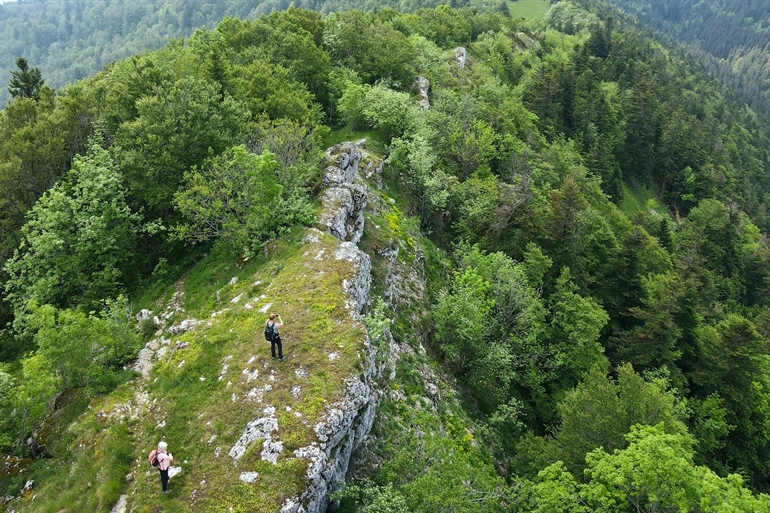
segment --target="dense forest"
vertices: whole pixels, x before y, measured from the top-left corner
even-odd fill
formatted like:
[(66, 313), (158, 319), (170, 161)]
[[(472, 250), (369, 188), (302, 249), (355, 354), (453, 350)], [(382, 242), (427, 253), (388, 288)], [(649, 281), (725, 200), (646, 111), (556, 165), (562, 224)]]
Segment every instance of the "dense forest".
[[(33, 437), (66, 392), (76, 390), (90, 400), (133, 378), (124, 368), (148, 337), (134, 321), (133, 299), (184, 274), (203, 251), (219, 250), (238, 262), (264, 253), (267, 242), (311, 221), (321, 153), (328, 142), (365, 135), (387, 155), (383, 178), (408, 229), (394, 215), (382, 223), (404, 236), (426, 267), (426, 307), (417, 321), (409, 310), (392, 312), (394, 336), (427, 352), (456, 385), (468, 424), (457, 414), (410, 410), (384, 397), (376, 466), (356, 477), (343, 496), (358, 511), (439, 511), (450, 502), (455, 511), (770, 511), (770, 316), (770, 143), (767, 124), (748, 107), (722, 94), (722, 86), (690, 60), (646, 37), (607, 4), (591, 13), (566, 2), (554, 4), (545, 24), (515, 19), (500, 11), (442, 6), (405, 13), (387, 7), (370, 14), (355, 9), (328, 15), (293, 8), (248, 20), (229, 18), (159, 49), (112, 62), (103, 71), (58, 90), (51, 89), (47, 73), (15, 73), (14, 96), (0, 115), (0, 256), (3, 272), (3, 331), (0, 374), (0, 450), (8, 456), (33, 458), (29, 473), (2, 480), (4, 495), (17, 495), (28, 477), (44, 475), (50, 465)], [(419, 75), (429, 80), (429, 108), (419, 108), (412, 85)], [(419, 378), (406, 360), (395, 375), (408, 383)], [(25, 503), (29, 510), (57, 509), (39, 499)], [(458, 65), (455, 48), (465, 46), (468, 60)], [(33, 71), (43, 59), (24, 50)], [(82, 6), (72, 3), (72, 29)], [(175, 17), (162, 25), (188, 26)], [(420, 435), (403, 436), (415, 424)]]
[[(145, 50), (160, 48), (171, 39), (190, 36), (195, 28), (202, 27), (212, 28), (226, 16), (248, 19), (287, 8), (291, 5), (325, 13), (355, 8), (365, 10), (388, 6), (404, 11), (439, 5), (438, 1), (413, 0), (357, 2), (346, 0), (307, 0), (290, 2), (286, 0), (238, 0), (208, 3), (198, 0), (171, 0), (160, 2), (146, 0), (127, 2), (104, 0), (65, 0), (53, 2), (46, 0), (22, 0), (0, 5), (0, 75), (5, 76), (13, 69), (15, 58), (22, 56), (41, 69), (50, 85), (59, 87), (94, 74), (113, 60), (125, 58)], [(4, 88), (0, 93), (0, 105), (6, 105), (8, 95)], [(467, 4), (464, 0), (451, 3), (456, 8)]]
[[(740, 92), (754, 109), (770, 116), (770, 95), (766, 86), (770, 73), (770, 3), (760, 0), (743, 0), (730, 2), (683, 0), (611, 0), (614, 4), (637, 17), (641, 22), (693, 47), (695, 55), (708, 67), (709, 71), (731, 87)], [(577, 4), (590, 8), (591, 3), (578, 0)]]

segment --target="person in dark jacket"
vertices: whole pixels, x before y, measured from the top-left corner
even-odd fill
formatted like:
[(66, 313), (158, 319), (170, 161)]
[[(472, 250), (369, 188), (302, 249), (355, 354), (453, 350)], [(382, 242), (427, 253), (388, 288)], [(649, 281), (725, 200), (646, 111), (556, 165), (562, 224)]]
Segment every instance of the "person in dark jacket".
[(276, 357), (276, 345), (278, 350), (278, 357), (279, 361), (283, 361), (284, 359), (282, 352), (282, 344), (278, 328), (285, 326), (279, 314), (271, 313), (265, 325), (266, 332), (272, 330), (272, 338), (270, 338), (271, 346), (271, 355), (274, 360)]

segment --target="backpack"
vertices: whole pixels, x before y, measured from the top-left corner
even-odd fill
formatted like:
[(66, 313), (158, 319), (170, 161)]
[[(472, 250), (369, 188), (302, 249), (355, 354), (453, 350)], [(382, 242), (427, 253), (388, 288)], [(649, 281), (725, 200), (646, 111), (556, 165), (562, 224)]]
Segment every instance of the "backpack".
[(264, 333), (265, 335), (265, 339), (268, 341), (272, 341), (275, 335), (275, 324), (274, 322), (271, 326), (270, 324), (266, 322)]
[(152, 450), (148, 457), (148, 461), (150, 465), (154, 468), (158, 468), (160, 464), (160, 462), (158, 458), (158, 454), (157, 450)]

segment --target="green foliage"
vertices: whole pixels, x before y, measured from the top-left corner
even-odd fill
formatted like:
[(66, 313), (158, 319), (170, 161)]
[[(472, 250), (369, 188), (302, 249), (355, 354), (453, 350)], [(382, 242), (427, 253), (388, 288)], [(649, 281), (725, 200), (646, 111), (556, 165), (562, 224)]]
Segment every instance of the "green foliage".
[(446, 211), (451, 197), (457, 192), (458, 182), (456, 177), (439, 169), (435, 169), (436, 159), (429, 142), (420, 132), (410, 137), (396, 138), (391, 143), (391, 150), (386, 163), (403, 176), (404, 185), (412, 197), (424, 225), (435, 224), (436, 216)]
[(17, 436), (16, 445), (21, 448), (21, 453), (26, 454), (25, 442), (27, 435), (39, 426), (53, 406), (54, 398), (61, 388), (61, 379), (51, 370), (51, 363), (43, 354), (37, 353), (21, 359), (21, 369), (15, 387), (8, 390), (11, 400), (14, 423), (12, 432)]
[(414, 130), (417, 122), (417, 109), (409, 95), (395, 91), (379, 83), (364, 93), (361, 112), (374, 128), (383, 131), (386, 140), (403, 135)]
[(328, 131), (325, 127), (304, 124), (286, 118), (258, 124), (251, 135), (247, 140), (247, 146), (251, 152), (260, 155), (266, 150), (274, 155), (279, 165), (276, 171), (276, 178), (278, 182), (284, 189), (285, 193), (290, 194), (299, 189), (315, 183), (319, 173), (319, 166), (322, 154), (321, 146), (323, 138), (327, 135)]
[[(335, 295), (345, 263), (300, 259), (299, 228), (313, 219), (308, 190), (319, 185), (322, 142), (366, 136), (388, 158), (380, 182), (387, 195), (371, 187), (365, 242), (378, 275), (374, 283), (394, 300), (392, 334), (403, 350), (381, 424), (380, 473), (354, 493), (362, 508), (475, 511), (511, 508), (500, 472), (514, 483), (543, 471), (554, 492), (539, 489), (529, 510), (624, 510), (632, 502), (657, 507), (706, 510), (726, 498), (753, 500), (734, 479), (711, 476), (691, 462), (708, 465), (722, 476), (739, 469), (756, 489), (767, 487), (770, 406), (767, 368), (770, 285), (768, 169), (770, 143), (764, 121), (723, 93), (676, 49), (650, 41), (600, 0), (555, 4), (546, 26), (478, 8), (424, 10), (421, 1), (400, 0), (408, 15), (368, 1), (347, 13), (336, 0), (323, 5), (330, 17), (295, 8), (247, 21), (227, 18), (214, 30), (199, 29), (187, 40), (172, 40), (164, 49), (109, 64), (100, 74), (57, 93), (43, 86), (37, 99), (14, 97), (0, 116), (0, 253), (7, 298), (0, 306), (1, 325), (15, 320), (22, 338), (3, 334), (3, 355), (18, 359), (1, 368), (0, 447), (19, 453), (23, 439), (51, 413), (53, 396), (62, 388), (86, 384), (88, 395), (111, 389), (119, 379), (113, 371), (131, 359), (139, 344), (126, 299), (104, 300), (139, 285), (144, 307), (175, 294), (172, 282), (185, 274), (186, 313), (200, 319), (221, 311), (205, 332), (181, 335), (185, 348), (158, 365), (151, 392), (167, 398), (168, 432), (185, 445), (196, 468), (182, 485), (186, 491), (205, 477), (234, 471), (211, 455), (206, 440), (239, 437), (238, 429), (213, 417), (246, 421), (250, 411), (231, 401), (233, 392), (217, 379), (227, 352), (246, 367), (260, 321), (230, 299), (275, 294), (302, 319), (288, 331), (286, 351), (310, 370), (300, 417), (280, 411), (284, 447), (299, 448), (313, 435), (311, 424), (351, 369), (359, 369), (359, 345), (336, 341), (340, 323), (351, 322), (343, 300)], [(249, 456), (271, 497), (227, 474), (228, 484), (196, 506), (274, 510), (304, 472), (295, 461), (282, 462), (267, 473), (255, 450)], [(85, 493), (100, 464), (83, 465), (79, 483), (62, 502), (70, 509), (105, 509), (126, 485), (149, 498), (149, 480), (136, 473), (138, 485), (121, 483), (125, 463), (113, 462), (116, 470)], [(190, 30), (235, 7), (192, 5), (168, 7), (151, 29), (135, 21), (148, 45), (161, 26)], [(437, 354), (453, 373), (473, 423), (439, 380), (439, 394), (425, 382), (433, 369), (427, 354)], [(660, 478), (665, 468), (640, 461), (635, 477), (625, 471), (645, 452), (666, 461), (677, 446), (670, 473), (685, 475), (682, 494)], [(383, 305), (375, 302), (366, 322), (382, 362), (389, 324)], [(417, 73), (430, 79), (430, 109), (420, 112), (409, 89)], [(28, 20), (43, 40), (66, 2)], [(660, 433), (625, 439), (633, 424), (660, 424)], [(63, 34), (83, 21), (82, 1), (59, 25)], [(274, 389), (274, 404), (292, 402), (287, 381)], [(9, 9), (26, 9), (31, 3), (0, 8), (0, 48)], [(287, 6), (272, 0), (253, 7), (254, 15)], [(157, 419), (137, 427), (143, 440), (154, 436)], [(84, 158), (86, 141), (95, 129), (103, 136)], [(700, 486), (709, 487), (713, 503), (695, 501)], [(457, 66), (456, 45), (468, 49), (464, 69)], [(326, 365), (330, 351), (341, 351), (343, 364)], [(211, 425), (195, 418), (201, 407), (213, 414)], [(547, 7), (545, 2), (519, 0), (517, 7)], [(520, 486), (525, 506), (537, 487)], [(436, 254), (456, 248), (454, 265)], [(160, 223), (172, 227), (175, 239), (161, 237)], [(177, 495), (169, 509), (190, 509)], [(397, 246), (400, 252), (394, 261), (380, 257)], [(692, 437), (684, 436), (685, 404)], [(30, 43), (30, 60), (43, 64)], [(331, 133), (323, 123), (345, 123)], [(200, 244), (187, 252), (179, 240)], [(131, 450), (115, 447), (123, 462)], [(418, 224), (433, 240), (421, 240)], [(351, 340), (363, 334), (351, 324)], [(51, 55), (66, 51), (64, 39)], [(38, 370), (43, 383), (28, 380)]]
[(256, 248), (282, 223), (281, 214), (285, 213), (285, 205), (282, 213), (278, 200), (283, 188), (274, 180), (278, 163), (273, 154), (266, 152), (261, 155), (250, 154), (243, 146), (237, 146), (205, 163), (200, 169), (196, 168), (185, 174), (183, 189), (175, 195), (175, 206), (188, 222), (174, 228), (173, 236), (188, 242), (200, 242), (216, 238), (226, 241), (233, 249)]
[(4, 235), (0, 240), (0, 261), (4, 261), (11, 256), (21, 240), (20, 228), (25, 222), (25, 216), (39, 198), (63, 175), (70, 169), (73, 155), (85, 153), (85, 140), (90, 131), (91, 107), (83, 105), (79, 88), (73, 87), (68, 94), (55, 95), (51, 89), (43, 87), (38, 101), (23, 97), (16, 98), (4, 108), (0, 117), (0, 189), (3, 193), (0, 197), (0, 222)]
[[(35, 331), (36, 355), (45, 361), (55, 377), (60, 390), (85, 387), (91, 395), (111, 391), (117, 384), (117, 375), (113, 372), (135, 356), (141, 344), (137, 334), (127, 299), (121, 296), (115, 300), (107, 300), (103, 311), (98, 315), (71, 309), (59, 310), (50, 305), (39, 306), (31, 304), (28, 320), (30, 327)], [(34, 379), (24, 372), (20, 378), (20, 387), (28, 386), (27, 380)]]
[[(770, 14), (767, 5), (759, 0), (751, 0), (739, 6), (734, 4), (722, 4), (714, 1), (698, 2), (690, 0), (675, 2), (664, 0), (619, 0), (611, 3), (635, 16), (645, 24), (680, 42), (698, 47), (694, 56), (707, 67), (712, 74), (739, 92), (754, 109), (764, 114), (768, 114), (768, 97), (756, 84), (767, 78), (769, 72), (767, 54), (768, 33), (765, 28)], [(682, 21), (696, 19), (700, 21), (690, 26)], [(590, 8), (592, 2), (576, 2)], [(623, 11), (617, 11), (619, 17)]]
[(76, 159), (67, 179), (47, 192), (33, 208), (22, 230), (22, 240), (19, 248), (5, 266), (9, 278), (5, 286), (7, 300), (13, 305), (17, 322), (23, 322), (27, 304), (31, 301), (63, 307), (81, 305), (92, 308), (103, 298), (116, 296), (123, 286), (124, 270), (132, 257), (131, 250), (141, 233), (159, 229), (155, 224), (143, 225), (141, 216), (128, 207), (122, 178), (108, 152), (94, 144), (87, 156)]
[[(716, 461), (711, 461), (711, 465), (752, 468), (764, 474), (765, 462), (757, 458), (758, 447), (764, 447), (769, 443), (766, 428), (770, 414), (768, 407), (768, 393), (770, 389), (764, 365), (764, 361), (769, 351), (768, 340), (760, 335), (750, 321), (732, 313), (715, 326), (703, 326), (698, 333), (699, 348), (702, 356), (692, 374), (692, 381), (699, 396), (706, 399), (716, 393), (722, 398), (725, 409), (724, 420), (729, 430), (724, 447), (716, 452)], [(716, 444), (721, 445), (721, 441), (707, 438), (705, 443)], [(724, 428), (715, 434), (719, 436), (724, 435)]]
[(607, 376), (605, 370), (597, 365), (586, 373), (578, 386), (567, 393), (557, 407), (562, 424), (555, 430), (552, 438), (539, 439), (534, 437), (524, 438), (520, 445), (515, 464), (519, 471), (531, 474), (544, 466), (560, 460), (570, 472), (577, 473), (584, 469), (586, 454), (598, 448), (610, 451), (627, 447), (625, 435), (634, 424), (655, 425), (660, 424), (665, 432), (676, 434), (686, 433), (686, 428), (682, 422), (684, 415), (683, 405), (668, 388), (668, 383), (662, 378), (646, 380), (634, 372), (630, 364), (617, 367), (617, 380)]
[(561, 274), (557, 280), (554, 293), (549, 297), (553, 314), (551, 323), (554, 340), (558, 352), (565, 361), (559, 363), (571, 372), (574, 377), (579, 377), (597, 365), (606, 365), (606, 360), (603, 354), (603, 348), (599, 342), (600, 333), (610, 318), (602, 307), (592, 298), (583, 297), (576, 293), (577, 287), (570, 281), (569, 268), (563, 268)]
[[(326, 78), (330, 71), (330, 57), (321, 47), (324, 27), (319, 14), (291, 7), (283, 12), (276, 12), (252, 21), (244, 21), (228, 18), (218, 25), (217, 31), (223, 33), (231, 48), (239, 52), (241, 56), (238, 61), (248, 67), (252, 57), (272, 64), (274, 69), (287, 74), (279, 89), (286, 89), (287, 82), (292, 82), (295, 87), (304, 85), (317, 102), (327, 105)], [(264, 79), (246, 74), (243, 78), (254, 83)], [(291, 112), (287, 110), (286, 117), (298, 118), (303, 112)], [(275, 97), (285, 96), (288, 91), (272, 91)], [(263, 89), (269, 94), (268, 88)]]
[(448, 506), (459, 512), (490, 512), (505, 511), (508, 503), (508, 494), (501, 478), (494, 472), (487, 455), (470, 428), (467, 418), (461, 413), (448, 411), (444, 414), (431, 414), (410, 398), (412, 404), (393, 401), (389, 401), (382, 407), (385, 412), (375, 429), (387, 429), (383, 442), (377, 447), (377, 452), (385, 458), (374, 477), (375, 489), (362, 482), (364, 494), (358, 494), (361, 501), (371, 500), (369, 507), (379, 503), (378, 498), (393, 497), (393, 506), (401, 505), (401, 496), (406, 504), (406, 511), (438, 512)]
[(189, 76), (167, 83), (160, 83), (155, 87), (152, 95), (144, 96), (136, 101), (137, 117), (120, 125), (115, 137), (115, 142), (118, 164), (126, 177), (130, 189), (153, 212), (167, 211), (187, 169), (195, 165), (199, 165), (212, 153), (216, 155), (233, 145), (247, 111), (243, 105), (227, 95), (222, 101), (218, 87), (194, 76)]
[[(292, 79), (288, 70), (265, 61), (255, 59), (247, 64), (234, 67), (231, 72), (232, 77), (228, 81), (228, 90), (232, 92), (234, 98), (242, 101), (255, 116), (262, 114), (271, 119), (285, 118), (302, 122), (313, 122), (318, 116), (318, 111), (312, 106), (313, 97), (303, 84)], [(254, 49), (254, 54), (258, 55), (259, 51)]]
[(344, 502), (352, 502), (357, 506), (356, 511), (368, 513), (408, 513), (408, 509), (404, 497), (395, 489), (391, 483), (384, 486), (378, 486), (370, 481), (365, 480), (360, 484), (346, 484), (343, 489), (330, 495), (331, 500), (340, 500)]
[(12, 77), (8, 89), (9, 93), (15, 98), (19, 97), (30, 98), (35, 100), (39, 99), (40, 91), (44, 84), (39, 68), (30, 69), (25, 58), (20, 57), (16, 59), (16, 65), (19, 69), (11, 73)]
[(377, 353), (374, 359), (380, 363), (385, 363), (389, 351), (390, 337), (390, 328), (392, 321), (386, 314), (386, 307), (385, 303), (382, 299), (377, 298), (374, 303), (373, 307), (366, 315), (362, 317), (362, 322), (366, 327), (370, 342), (376, 347)]
[(411, 64), (414, 60), (414, 50), (406, 36), (376, 16), (357, 11), (348, 11), (341, 13), (335, 13), (326, 18), (323, 40), (334, 65), (348, 68), (357, 72), (366, 83), (373, 84), (378, 80), (389, 79), (403, 86), (410, 84), (414, 77)]
[(576, 34), (594, 24), (599, 22), (599, 18), (594, 14), (578, 8), (572, 2), (566, 1), (562, 1), (554, 4), (549, 10), (544, 20), (548, 25), (557, 30), (566, 34)]
[(659, 426), (634, 426), (626, 437), (628, 448), (610, 453), (600, 448), (587, 455), (586, 483), (578, 483), (559, 461), (539, 474), (537, 483), (533, 485), (532, 501), (527, 509), (531, 511), (610, 512), (634, 509), (648, 511), (696, 511), (711, 512), (734, 511), (770, 511), (770, 500), (766, 495), (755, 496), (744, 486), (742, 478), (736, 474), (720, 477), (706, 467), (694, 465), (692, 457), (692, 439), (686, 434), (667, 433)]
[(471, 44), (471, 22), (462, 12), (451, 8), (446, 4), (433, 9), (418, 10), (413, 16), (406, 17), (411, 30), (431, 41), (441, 48), (452, 48)]
[(362, 84), (350, 79), (346, 79), (342, 88), (342, 93), (337, 103), (336, 108), (338, 115), (342, 121), (354, 129), (358, 129), (367, 127), (367, 121), (364, 115), (364, 102), (366, 95), (372, 88), (368, 85)]
[[(435, 310), (436, 328), (436, 339), (446, 357), (473, 388), (475, 395), (488, 415), (493, 415), (498, 408), (504, 408), (496, 414), (506, 416), (505, 410), (513, 404), (509, 400), (527, 396), (531, 401), (543, 400), (545, 384), (554, 379), (558, 362), (547, 343), (545, 318), (546, 312), (535, 287), (530, 284), (524, 266), (513, 261), (501, 253), (485, 254), (475, 246), (461, 250), (458, 256), (461, 260), (460, 270), (453, 276), (451, 288), (441, 295)], [(549, 414), (543, 407), (537, 414)]]

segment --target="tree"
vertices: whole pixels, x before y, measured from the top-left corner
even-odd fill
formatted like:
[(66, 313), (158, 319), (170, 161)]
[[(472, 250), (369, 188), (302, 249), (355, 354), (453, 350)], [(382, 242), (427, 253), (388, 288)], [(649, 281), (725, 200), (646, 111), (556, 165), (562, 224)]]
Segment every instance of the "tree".
[(16, 60), (16, 65), (20, 70), (11, 72), (12, 78), (9, 84), (8, 91), (15, 98), (22, 97), (37, 100), (44, 83), (39, 68), (34, 68), (30, 69), (26, 59), (19, 56)]
[(325, 26), (323, 41), (334, 64), (352, 69), (359, 73), (366, 83), (373, 83), (381, 79), (394, 80), (402, 86), (409, 84), (414, 78), (413, 64), (415, 56), (414, 50), (408, 38), (402, 33), (373, 15), (353, 10), (339, 14), (334, 13), (325, 18)]
[(413, 131), (416, 127), (417, 110), (411, 98), (408, 94), (395, 91), (381, 84), (378, 84), (365, 92), (362, 113), (374, 128), (381, 130), (387, 140)]
[(138, 117), (120, 125), (115, 135), (114, 153), (126, 177), (130, 193), (141, 200), (150, 212), (167, 214), (171, 209), (173, 197), (179, 186), (185, 171), (193, 166), (201, 164), (211, 153), (219, 154), (234, 143), (248, 111), (243, 104), (226, 95), (223, 101), (220, 96), (219, 86), (194, 76), (186, 76), (172, 83), (164, 82), (154, 87), (153, 94), (140, 97), (135, 103)]
[(174, 229), (174, 237), (189, 242), (200, 242), (216, 238), (226, 241), (234, 250), (256, 249), (268, 238), (277, 234), (281, 227), (298, 222), (309, 222), (311, 215), (310, 205), (297, 188), (297, 193), (289, 198), (281, 198), (282, 186), (276, 182), (276, 171), (279, 165), (274, 155), (266, 151), (259, 155), (249, 153), (244, 146), (236, 146), (186, 173), (182, 190), (175, 195), (174, 205), (187, 221)]
[(32, 306), (29, 321), (37, 332), (35, 336), (38, 347), (38, 354), (43, 356), (58, 379), (62, 390), (88, 385), (92, 367), (96, 364), (102, 347), (102, 339), (108, 332), (106, 323), (92, 315), (87, 315), (81, 311), (68, 309), (59, 311), (51, 305), (45, 305), (41, 307)]
[(37, 353), (23, 359), (21, 363), (21, 371), (17, 385), (12, 394), (12, 401), (14, 412), (14, 418), (18, 421), (16, 426), (19, 444), (22, 448), (24, 454), (26, 445), (24, 442), (27, 437), (40, 423), (53, 405), (54, 398), (60, 389), (60, 380), (51, 370), (49, 361), (42, 355)]
[(247, 141), (246, 147), (253, 153), (259, 155), (266, 150), (275, 156), (279, 164), (276, 174), (277, 180), (283, 187), (285, 192), (291, 192), (295, 189), (309, 186), (319, 174), (319, 166), (323, 153), (321, 148), (323, 137), (328, 133), (328, 129), (322, 126), (318, 127), (290, 119), (283, 118), (278, 120), (266, 121), (257, 124)]
[(723, 405), (726, 411), (725, 420), (732, 427), (723, 448), (715, 451), (715, 464), (729, 468), (745, 468), (753, 472), (754, 485), (761, 486), (766, 485), (769, 466), (765, 455), (770, 454), (770, 434), (767, 427), (770, 423), (770, 382), (767, 377), (765, 360), (770, 352), (770, 344), (767, 339), (761, 336), (750, 321), (736, 314), (730, 314), (715, 326), (703, 326), (698, 331), (698, 340), (702, 355), (690, 377), (694, 394), (703, 398), (716, 393), (724, 400)]
[(559, 357), (553, 353), (546, 340), (546, 312), (535, 286), (530, 284), (525, 266), (512, 260), (500, 252), (487, 254), (475, 246), (464, 246), (459, 250), (460, 268), (453, 277), (451, 288), (441, 295), (436, 311), (436, 338), (442, 350), (466, 383), (471, 386), (483, 412), (489, 415), (491, 422), (498, 424), (507, 445), (518, 432), (518, 423), (510, 421), (518, 417), (523, 398), (526, 406), (532, 408), (532, 415), (548, 416), (550, 412), (545, 388), (555, 377)]
[(561, 365), (569, 374), (574, 383), (595, 365), (606, 365), (603, 348), (599, 342), (600, 332), (610, 318), (602, 307), (593, 298), (581, 296), (575, 292), (577, 288), (570, 280), (569, 268), (565, 267), (557, 280), (555, 293), (548, 298), (551, 304), (552, 316), (551, 324), (553, 331), (552, 337), (558, 348), (558, 354), (562, 357)]
[(584, 375), (582, 382), (572, 390), (568, 392), (557, 406), (561, 424), (554, 432), (553, 437), (544, 439), (524, 438), (519, 445), (515, 464), (524, 474), (533, 472), (532, 463), (548, 464), (561, 460), (570, 472), (581, 472), (585, 467), (585, 454), (600, 447), (607, 451), (626, 448), (627, 442), (624, 436), (634, 424), (654, 425), (661, 424), (666, 433), (683, 433), (687, 430), (682, 421), (684, 414), (683, 404), (668, 389), (668, 382), (662, 378), (645, 379), (637, 374), (628, 363), (617, 368), (617, 380), (607, 376), (605, 369), (597, 365)]
[(30, 300), (59, 307), (82, 305), (93, 307), (105, 297), (115, 297), (123, 287), (124, 272), (132, 257), (132, 249), (140, 233), (153, 233), (161, 227), (154, 223), (143, 224), (141, 215), (131, 211), (127, 204), (122, 178), (108, 152), (97, 144), (93, 144), (88, 155), (76, 158), (66, 180), (53, 187), (33, 207), (22, 230), (22, 239), (19, 247), (4, 268), (9, 277), (5, 286), (6, 298), (14, 308), (18, 328), (23, 328), (25, 311)]
[(29, 98), (20, 98), (8, 104), (0, 114), (0, 233), (0, 262), (4, 262), (13, 252), (20, 242), (20, 229), (25, 221), (25, 215), (48, 189), (70, 169), (74, 155), (85, 153), (85, 141), (90, 129), (90, 115), (80, 88), (73, 86), (57, 97), (50, 88), (44, 88), (37, 101)]
[(78, 387), (88, 386), (93, 391), (103, 391), (115, 379), (112, 370), (121, 367), (130, 359), (134, 358), (141, 342), (136, 331), (136, 322), (132, 315), (126, 298), (120, 295), (117, 299), (104, 301), (104, 308), (98, 313), (91, 312), (87, 314), (79, 309), (57, 309), (50, 305), (38, 306), (34, 304), (30, 306), (29, 324), (36, 331), (35, 338), (39, 354), (43, 356), (58, 379), (62, 390)]
[(536, 512), (563, 511), (573, 513), (612, 513), (620, 511), (650, 512), (675, 511), (696, 511), (706, 513), (724, 513), (736, 511), (770, 512), (770, 498), (765, 495), (754, 496), (744, 485), (742, 478), (736, 474), (720, 477), (708, 468), (693, 464), (692, 438), (685, 433), (667, 433), (661, 425), (653, 426), (633, 426), (626, 437), (627, 448), (610, 453), (601, 447), (586, 455), (585, 483), (579, 483), (560, 461), (542, 471), (533, 487), (533, 499), (528, 510)]
[(617, 360), (631, 362), (636, 368), (648, 370), (665, 366), (673, 371), (677, 369), (676, 365), (682, 353), (677, 344), (682, 333), (677, 316), (681, 310), (680, 304), (684, 295), (684, 285), (679, 277), (673, 272), (663, 274), (651, 274), (641, 279), (644, 292), (640, 298), (641, 306), (630, 307), (630, 313), (638, 324), (629, 331), (620, 334), (617, 341)]

